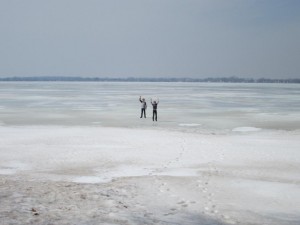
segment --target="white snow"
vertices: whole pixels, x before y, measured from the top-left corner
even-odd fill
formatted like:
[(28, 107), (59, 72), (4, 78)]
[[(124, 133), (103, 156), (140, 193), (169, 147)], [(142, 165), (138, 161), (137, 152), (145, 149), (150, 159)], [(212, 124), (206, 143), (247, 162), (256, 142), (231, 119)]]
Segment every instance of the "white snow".
[[(30, 211), (35, 206), (39, 211), (39, 224), (54, 222), (57, 215), (63, 219), (59, 222), (98, 224), (230, 224), (298, 224), (300, 212), (300, 170), (299, 131), (266, 131), (229, 135), (209, 135), (159, 130), (128, 129), (123, 128), (48, 126), (30, 126), (8, 127), (2, 126), (0, 130), (0, 182), (5, 185), (0, 186), (0, 193), (3, 197), (0, 210), (4, 223), (14, 223), (16, 217), (23, 221), (33, 222)], [(6, 209), (15, 207), (22, 213), (8, 215)]]

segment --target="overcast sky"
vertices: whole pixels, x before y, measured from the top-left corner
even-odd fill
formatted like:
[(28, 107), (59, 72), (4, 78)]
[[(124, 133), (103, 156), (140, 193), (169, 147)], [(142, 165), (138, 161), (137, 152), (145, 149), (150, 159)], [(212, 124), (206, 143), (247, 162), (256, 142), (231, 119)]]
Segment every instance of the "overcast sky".
[(0, 0), (0, 77), (21, 76), (65, 76), (138, 77), (219, 77), (226, 76), (280, 78), (300, 78), (300, 0), (105, 0)]

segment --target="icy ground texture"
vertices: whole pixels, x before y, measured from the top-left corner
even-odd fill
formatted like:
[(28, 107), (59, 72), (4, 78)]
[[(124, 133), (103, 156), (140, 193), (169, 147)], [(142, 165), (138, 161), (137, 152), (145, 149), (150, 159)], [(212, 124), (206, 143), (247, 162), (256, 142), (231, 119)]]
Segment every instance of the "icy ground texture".
[[(148, 128), (152, 126), (157, 126), (164, 129), (181, 130), (202, 133), (226, 133), (240, 127), (251, 127), (276, 130), (295, 130), (300, 128), (300, 84), (237, 84), (195, 83), (117, 83), (101, 82), (97, 83), (81, 82), (31, 82), (0, 82), (0, 125), (71, 125), (129, 127)], [(152, 108), (150, 104), (150, 98), (155, 99), (159, 98), (160, 102), (158, 106), (158, 123), (153, 123), (151, 118), (152, 114)], [(148, 102), (147, 119), (139, 119), (140, 113), (140, 103), (138, 99), (141, 94)]]
[(230, 135), (210, 135), (154, 130), (115, 128), (45, 126), (44, 126), (25, 126), (21, 127), (0, 127), (0, 224), (112, 224), (116, 225), (149, 224), (188, 225), (205, 224), (282, 225), (300, 225), (300, 170), (299, 131), (267, 131), (235, 132)]

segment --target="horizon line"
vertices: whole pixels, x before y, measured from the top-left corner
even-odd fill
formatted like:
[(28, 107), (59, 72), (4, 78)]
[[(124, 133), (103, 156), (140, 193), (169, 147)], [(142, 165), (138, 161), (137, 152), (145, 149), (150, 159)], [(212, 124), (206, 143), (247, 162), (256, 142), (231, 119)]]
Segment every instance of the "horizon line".
[(66, 82), (68, 81), (72, 82), (76, 81), (91, 82), (106, 82), (104, 81), (121, 82), (216, 82), (239, 83), (300, 83), (300, 78), (262, 78), (264, 77), (258, 78), (242, 78), (235, 76), (221, 77), (203, 78), (181, 77), (121, 77), (92, 77), (70, 76), (15, 76), (11, 77), (0, 77), (0, 81), (7, 81), (11, 82), (16, 81), (44, 81), (57, 82), (62, 81)]

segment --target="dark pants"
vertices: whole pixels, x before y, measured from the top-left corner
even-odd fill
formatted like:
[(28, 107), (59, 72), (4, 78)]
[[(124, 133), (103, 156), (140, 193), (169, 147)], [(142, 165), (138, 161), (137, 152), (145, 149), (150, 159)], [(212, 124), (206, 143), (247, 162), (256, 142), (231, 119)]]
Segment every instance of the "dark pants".
[(144, 115), (145, 119), (146, 117), (146, 112), (145, 108), (142, 108), (141, 111), (141, 117), (140, 117), (141, 119), (144, 113)]
[(153, 117), (152, 118), (154, 122), (154, 118), (157, 122), (157, 110), (153, 110)]

